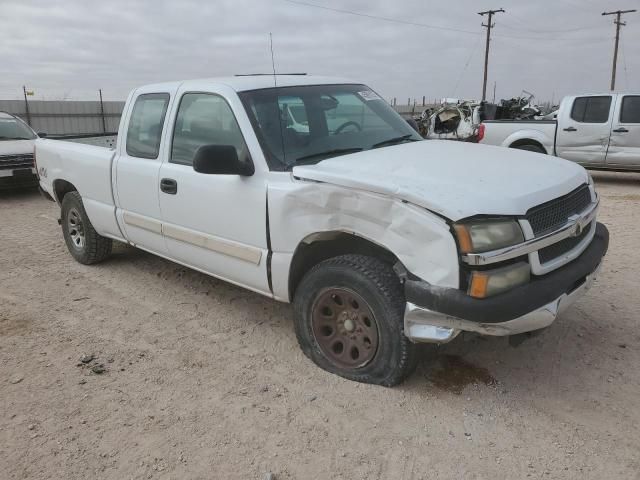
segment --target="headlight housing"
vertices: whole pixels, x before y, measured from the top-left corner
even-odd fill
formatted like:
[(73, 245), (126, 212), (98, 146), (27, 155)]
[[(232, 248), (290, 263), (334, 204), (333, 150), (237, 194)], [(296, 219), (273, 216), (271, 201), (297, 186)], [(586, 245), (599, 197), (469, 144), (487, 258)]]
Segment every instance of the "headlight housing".
[(469, 284), (468, 294), (475, 298), (486, 298), (506, 291), (527, 283), (530, 281), (530, 267), (528, 263), (524, 262), (521, 262), (496, 269), (483, 271), (475, 271), (471, 272)]
[(454, 224), (453, 228), (456, 233), (460, 249), (463, 254), (470, 253), (479, 253), (514, 245), (524, 242), (524, 236), (521, 228), (515, 220), (505, 219), (494, 219), (492, 220), (479, 220)]

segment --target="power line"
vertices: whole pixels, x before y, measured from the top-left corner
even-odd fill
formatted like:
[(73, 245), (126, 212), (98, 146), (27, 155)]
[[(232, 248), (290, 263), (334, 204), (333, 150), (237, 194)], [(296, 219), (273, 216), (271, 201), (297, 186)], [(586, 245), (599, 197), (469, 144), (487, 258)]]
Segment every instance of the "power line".
[(625, 77), (625, 86), (628, 91), (629, 88), (628, 73), (627, 66), (626, 55), (624, 47), (624, 44), (621, 40), (620, 45), (621, 55), (623, 60), (623, 64)]
[[(415, 27), (454, 32), (470, 35), (482, 35), (481, 33), (470, 30), (465, 30), (460, 28), (446, 27), (424, 23), (387, 17), (338, 8), (329, 7), (299, 0), (283, 0), (285, 2), (304, 7), (316, 8), (322, 10), (365, 18), (404, 25), (409, 25)], [(556, 37), (549, 37), (546, 32), (539, 32), (546, 36), (536, 37), (529, 35), (503, 35), (505, 34), (493, 35), (497, 38), (510, 38), (522, 40), (551, 41), (561, 40)], [(569, 33), (580, 30), (589, 30), (589, 27), (583, 27), (574, 29), (557, 31), (558, 34), (565, 33)], [(602, 37), (582, 38), (579, 40), (604, 40)], [(514, 27), (507, 27), (516, 30)]]
[[(480, 32), (436, 25), (387, 17), (338, 8), (329, 7), (299, 0), (283, 0), (283, 1), (300, 6), (319, 9), (333, 12), (383, 21), (398, 24), (406, 25), (423, 28), (455, 32), (464, 34), (480, 36)], [(542, 36), (508, 35), (501, 34), (493, 36), (503, 38), (544, 41), (554, 41), (559, 39), (556, 37)], [(579, 40), (589, 40), (589, 38), (583, 38)], [(598, 41), (604, 38), (597, 38)], [(596, 41), (596, 38), (591, 39)]]
[(525, 31), (533, 33), (546, 34), (554, 33), (563, 34), (581, 31), (590, 30), (601, 26), (601, 24), (571, 28), (555, 29), (547, 29), (531, 28), (528, 26), (529, 22), (516, 15), (510, 10), (509, 18), (515, 20), (518, 24), (526, 26), (514, 26), (501, 22), (500, 25), (505, 28), (518, 31)]
[(394, 23), (403, 24), (426, 28), (476, 35), (480, 34), (477, 32), (473, 31), (427, 24), (418, 22), (408, 21), (358, 12), (344, 9), (340, 9), (306, 2), (297, 0), (283, 0), (287, 2), (308, 7), (326, 10), (346, 14), (380, 20)]
[(456, 82), (454, 87), (452, 96), (455, 96), (460, 83), (477, 49), (480, 44), (481, 37), (478, 37), (470, 50), (470, 52), (466, 62)]

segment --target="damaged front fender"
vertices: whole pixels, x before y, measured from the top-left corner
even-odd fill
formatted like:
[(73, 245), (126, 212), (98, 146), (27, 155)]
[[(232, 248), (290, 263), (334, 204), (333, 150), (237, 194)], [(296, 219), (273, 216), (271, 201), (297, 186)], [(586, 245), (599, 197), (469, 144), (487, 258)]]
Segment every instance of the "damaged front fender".
[(444, 219), (422, 208), (388, 196), (319, 182), (287, 179), (281, 182), (270, 182), (268, 190), (270, 234), (272, 256), (272, 273), (274, 297), (288, 301), (289, 295), (288, 287), (291, 261), (294, 253), (301, 242), (323, 232), (341, 232), (356, 235), (385, 248), (399, 259), (410, 272), (430, 283), (457, 289), (459, 280), (457, 247), (448, 225)]

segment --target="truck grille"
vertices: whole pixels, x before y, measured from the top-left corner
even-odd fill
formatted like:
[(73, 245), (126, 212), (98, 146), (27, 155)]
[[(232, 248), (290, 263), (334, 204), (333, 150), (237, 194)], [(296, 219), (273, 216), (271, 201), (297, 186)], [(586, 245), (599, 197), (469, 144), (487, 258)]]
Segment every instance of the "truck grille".
[(0, 155), (0, 170), (16, 169), (29, 168), (34, 168), (34, 163), (33, 154), (29, 153), (30, 154), (6, 155)]
[(568, 253), (579, 245), (581, 241), (587, 237), (592, 229), (593, 222), (591, 223), (576, 237), (569, 237), (547, 247), (543, 248), (538, 251), (540, 264), (544, 264), (561, 256)]
[[(526, 218), (529, 222), (536, 237), (557, 229), (565, 224), (570, 216), (582, 212), (591, 202), (591, 194), (588, 185), (584, 184), (568, 194), (530, 209), (526, 214)], [(554, 245), (546, 248), (556, 247)]]

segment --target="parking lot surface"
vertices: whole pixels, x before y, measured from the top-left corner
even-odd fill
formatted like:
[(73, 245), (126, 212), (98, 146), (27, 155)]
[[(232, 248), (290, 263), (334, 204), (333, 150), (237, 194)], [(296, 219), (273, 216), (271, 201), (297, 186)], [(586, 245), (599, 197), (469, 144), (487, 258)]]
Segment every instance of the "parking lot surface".
[(640, 174), (593, 173), (602, 201), (600, 219), (611, 231), (611, 245), (600, 276), (592, 290), (548, 329), (515, 347), (505, 339), (465, 335), (442, 347), (424, 345), (418, 370), (404, 385), (391, 389), (353, 383), (318, 369), (301, 353), (294, 338), (291, 308), (125, 245), (117, 245), (110, 260), (95, 266), (78, 265), (68, 254), (57, 221), (59, 208), (33, 191), (0, 192), (0, 477), (10, 479), (147, 479), (262, 479), (269, 471), (278, 479), (562, 478), (640, 478), (640, 247)]

